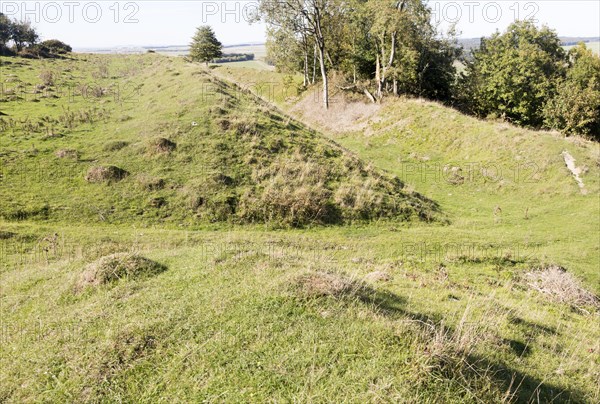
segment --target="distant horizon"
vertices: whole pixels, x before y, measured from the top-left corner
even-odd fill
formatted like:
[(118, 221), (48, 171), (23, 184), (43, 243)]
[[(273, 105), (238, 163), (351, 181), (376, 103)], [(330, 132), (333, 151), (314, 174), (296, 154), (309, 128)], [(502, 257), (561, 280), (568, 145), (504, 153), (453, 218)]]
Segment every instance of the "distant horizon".
[[(247, 43), (264, 43), (266, 39), (266, 25), (260, 21), (250, 24), (252, 14), (258, 4), (258, 0), (216, 1), (199, 0), (183, 1), (143, 0), (106, 2), (0, 1), (0, 11), (12, 18), (31, 21), (41, 35), (41, 39), (59, 39), (77, 49), (96, 49), (100, 48), (157, 46), (186, 46), (199, 25), (211, 25), (221, 42), (233, 46), (240, 42)], [(485, 0), (477, 2), (462, 1), (429, 0), (428, 4), (432, 10), (432, 20), (444, 33), (456, 22), (457, 36), (462, 39), (487, 37), (497, 31), (504, 31), (509, 24), (518, 19), (531, 19), (538, 25), (546, 25), (562, 36), (566, 33), (575, 37), (600, 37), (600, 2), (595, 1), (577, 0), (566, 2), (543, 0), (535, 2), (525, 1), (502, 2)]]
[[(137, 48), (144, 49), (180, 48), (185, 48), (189, 47), (189, 44), (172, 44), (166, 45), (146, 44), (144, 45), (128, 44), (127, 45), (105, 46), (83, 47), (73, 47), (74, 52), (89, 50), (102, 50), (125, 49)], [(587, 37), (583, 36), (559, 36), (564, 45), (566, 43), (577, 42), (578, 40), (582, 40), (586, 42), (600, 41), (600, 36), (591, 36)], [(240, 47), (261, 46), (266, 45), (266, 42), (243, 42), (245, 43), (223, 44), (223, 48), (233, 48)], [(468, 38), (456, 38), (460, 41), (478, 40), (482, 38), (480, 37), (472, 37)], [(565, 41), (565, 39), (572, 40), (576, 41)]]

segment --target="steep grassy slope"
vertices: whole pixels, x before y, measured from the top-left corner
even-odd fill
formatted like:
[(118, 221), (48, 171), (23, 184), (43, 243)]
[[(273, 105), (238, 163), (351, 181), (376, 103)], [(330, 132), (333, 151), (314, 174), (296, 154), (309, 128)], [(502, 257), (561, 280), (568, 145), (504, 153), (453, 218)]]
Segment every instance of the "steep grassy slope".
[[(556, 133), (531, 131), (502, 123), (480, 121), (438, 104), (421, 100), (388, 100), (380, 106), (345, 101), (346, 96), (335, 89), (330, 113), (322, 114), (318, 89), (310, 89), (304, 94), (298, 93), (290, 78), (284, 75), (253, 70), (224, 67), (217, 70), (225, 77), (257, 90), (261, 95), (310, 125), (321, 130), (335, 140), (375, 166), (392, 172), (411, 188), (434, 199), (449, 216), (452, 227), (433, 229), (430, 242), (445, 245), (452, 242), (464, 246), (470, 243), (499, 243), (510, 247), (517, 254), (519, 244), (542, 262), (558, 262), (584, 278), (589, 286), (600, 293), (600, 247), (598, 233), (600, 226), (600, 145), (577, 138), (566, 139)], [(585, 187), (582, 191), (565, 163), (564, 151), (572, 155)]]
[(199, 66), (185, 64), (183, 60), (152, 56), (130, 58), (86, 56), (78, 60), (12, 63), (6, 59), (2, 68), (2, 81), (7, 82), (4, 94), (1, 141), (8, 146), (2, 149), (3, 187), (7, 192), (2, 201), (2, 216), (9, 220), (32, 218), (89, 222), (185, 223), (189, 225), (219, 221), (280, 224), (294, 226), (341, 223), (356, 220), (392, 219), (402, 221), (414, 219), (434, 220), (436, 205), (418, 195), (405, 192), (401, 182), (367, 166), (350, 154), (299, 124), (256, 104), (255, 98), (212, 77)]
[[(138, 103), (93, 102), (109, 110), (106, 120), (74, 126), (64, 137), (2, 133), (2, 159), (11, 168), (1, 191), (2, 208), (26, 201), (33, 206), (44, 194), (107, 209), (75, 217), (51, 208), (49, 221), (42, 216), (0, 221), (0, 401), (135, 402), (221, 401), (226, 402), (304, 401), (398, 402), (599, 402), (600, 333), (598, 305), (579, 302), (585, 288), (599, 294), (597, 230), (598, 226), (596, 146), (588, 143), (575, 144), (550, 135), (474, 120), (435, 104), (413, 101), (393, 102), (381, 108), (343, 106), (324, 121), (314, 119), (318, 111), (298, 101), (285, 105), (288, 94), (274, 91), (291, 78), (239, 68), (238, 81), (250, 88), (270, 88), (271, 97), (315, 125), (320, 122), (330, 136), (363, 157), (365, 176), (343, 169), (347, 153), (284, 114), (238, 94), (235, 86), (222, 84), (196, 67), (154, 56), (120, 58), (85, 56), (88, 62), (113, 65), (117, 73), (96, 80), (104, 87), (125, 81), (141, 86)], [(275, 230), (265, 226), (216, 223), (206, 227), (201, 206), (192, 211), (187, 198), (210, 189), (222, 196), (251, 189), (273, 167), (283, 174), (298, 155), (315, 161), (302, 167), (325, 166), (342, 174), (326, 186), (336, 193), (357, 178), (394, 184), (387, 176), (376, 178), (384, 167), (416, 190), (439, 202), (450, 223), (345, 220), (349, 225)], [(490, 175), (466, 176), (467, 162), (503, 164), (532, 161), (544, 168), (535, 183)], [(85, 182), (89, 167), (112, 164), (131, 173), (122, 180), (108, 184)], [(0, 103), (0, 111), (37, 117), (52, 112), (45, 99), (37, 103)], [(559, 156), (564, 147), (589, 170), (581, 175), (589, 194), (583, 196)], [(558, 271), (558, 284), (566, 288), (558, 294), (531, 279), (549, 265), (563, 266), (568, 272)], [(27, 176), (18, 187), (13, 173), (33, 160), (55, 167), (38, 178)], [(77, 174), (56, 170), (68, 160), (51, 157), (58, 150), (78, 150)], [(247, 146), (243, 127), (261, 127), (259, 142), (273, 142), (274, 150)], [(78, 76), (97, 70), (79, 59), (67, 67)], [(22, 81), (37, 82), (40, 69), (19, 66)], [(421, 177), (415, 166), (437, 162), (443, 166)], [(303, 172), (293, 170), (286, 181), (294, 191)], [(266, 166), (258, 171), (242, 158), (252, 154)], [(162, 196), (169, 204), (161, 208), (141, 204)], [(89, 105), (76, 96), (70, 110), (79, 111)], [(229, 186), (206, 183), (205, 178), (229, 182), (241, 178)], [(402, 201), (413, 201), (414, 195), (402, 189)], [(212, 83), (199, 93), (196, 84)], [(274, 217), (270, 223), (291, 223)]]

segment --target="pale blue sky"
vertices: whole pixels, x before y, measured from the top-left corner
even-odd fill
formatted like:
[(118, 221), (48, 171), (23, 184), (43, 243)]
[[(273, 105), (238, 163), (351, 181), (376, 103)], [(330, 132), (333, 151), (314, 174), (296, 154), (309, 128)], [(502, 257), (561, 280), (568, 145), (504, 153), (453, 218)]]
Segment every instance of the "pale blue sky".
[[(264, 42), (266, 28), (261, 24), (250, 25), (245, 21), (247, 14), (257, 5), (255, 0), (227, 1), (218, 0), (174, 1), (77, 1), (73, 0), (57, 1), (10, 1), (0, 0), (0, 10), (14, 17), (30, 19), (38, 28), (44, 39), (58, 38), (79, 48), (136, 45), (186, 45), (197, 26), (207, 24), (212, 25), (223, 44), (249, 43)], [(522, 18), (533, 15), (539, 23), (545, 23), (558, 31), (560, 36), (600, 36), (600, 1), (588, 0), (518, 1), (514, 0), (496, 1), (464, 1), (430, 0), (429, 4), (434, 9), (442, 27), (447, 27), (450, 21), (458, 21), (457, 27), (464, 38), (486, 36), (498, 29), (502, 30), (518, 16)]]

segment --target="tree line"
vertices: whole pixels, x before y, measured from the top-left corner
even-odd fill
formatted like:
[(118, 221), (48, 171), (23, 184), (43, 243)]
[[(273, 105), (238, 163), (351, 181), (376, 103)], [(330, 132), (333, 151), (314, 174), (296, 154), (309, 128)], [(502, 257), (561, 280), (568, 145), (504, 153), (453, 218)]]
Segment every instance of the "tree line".
[(404, 95), (438, 100), (480, 117), (496, 117), (527, 127), (557, 129), (567, 134), (579, 134), (600, 139), (600, 58), (581, 45), (568, 52), (563, 49), (556, 32), (546, 27), (539, 28), (530, 21), (516, 21), (503, 33), (497, 33), (481, 40), (481, 46), (468, 55), (459, 47), (453, 30), (443, 34), (432, 24), (431, 10), (423, 0), (287, 0), (283, 1), (261, 0), (255, 19), (268, 23), (267, 42), (268, 59), (279, 71), (303, 74), (305, 87), (321, 82), (324, 108), (328, 108), (331, 77), (343, 77), (335, 83), (342, 90), (360, 92), (373, 102), (380, 102), (385, 97)]
[(19, 21), (15, 19), (12, 20), (0, 12), (0, 56), (17, 56), (33, 58), (56, 57), (71, 52), (72, 48), (68, 45), (58, 40), (53, 39), (40, 42), (40, 37), (35, 27), (33, 27), (29, 21)]

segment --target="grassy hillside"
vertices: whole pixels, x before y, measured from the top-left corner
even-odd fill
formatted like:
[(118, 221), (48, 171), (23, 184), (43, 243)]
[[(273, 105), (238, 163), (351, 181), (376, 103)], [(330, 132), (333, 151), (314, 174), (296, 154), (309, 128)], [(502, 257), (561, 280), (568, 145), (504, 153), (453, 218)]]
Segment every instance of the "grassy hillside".
[(396, 220), (424, 219), (433, 220), (436, 208), (434, 203), (404, 191), (401, 182), (362, 164), (354, 156), (297, 123), (256, 104), (253, 98), (214, 78), (201, 67), (185, 64), (183, 60), (152, 56), (113, 57), (87, 56), (77, 60), (59, 60), (43, 62), (4, 61), (3, 74), (5, 80), (1, 141), (8, 146), (3, 152), (4, 187), (10, 190), (0, 204), (4, 219), (33, 219), (120, 223), (173, 223), (190, 225), (220, 221), (244, 223), (267, 223), (295, 226), (388, 218)]
[[(226, 67), (218, 70), (222, 76), (256, 90), (259, 95), (329, 136), (375, 166), (393, 173), (412, 189), (436, 200), (452, 222), (452, 227), (435, 229), (444, 241), (461, 231), (483, 242), (502, 241), (508, 244), (531, 243), (536, 246), (536, 257), (545, 260), (561, 262), (585, 278), (589, 286), (600, 292), (600, 248), (596, 232), (600, 225), (600, 207), (597, 200), (600, 190), (600, 148), (598, 144), (578, 138), (566, 139), (556, 133), (531, 131), (500, 122), (488, 122), (469, 117), (436, 103), (420, 100), (386, 100), (382, 106), (348, 101), (345, 94), (334, 88), (331, 110), (327, 115), (321, 111), (319, 88), (312, 88), (303, 93), (297, 91), (298, 80), (292, 85), (289, 77), (281, 74)], [(565, 163), (564, 150), (574, 157), (585, 187), (581, 190)], [(457, 240), (463, 243), (465, 235), (461, 233)]]
[[(220, 67), (212, 71), (156, 55), (139, 56), (80, 56), (76, 60), (50, 62), (47, 66), (71, 83), (98, 82), (101, 87), (137, 88), (133, 102), (121, 102), (113, 91), (87, 102), (79, 91), (71, 104), (51, 96), (36, 102), (4, 98), (0, 110), (20, 125), (3, 129), (0, 135), (2, 164), (0, 238), (0, 402), (38, 401), (195, 401), (508, 402), (598, 402), (600, 361), (598, 220), (598, 145), (473, 119), (434, 103), (402, 99), (377, 107), (338, 102), (326, 118), (312, 94), (298, 94), (293, 78), (258, 70)], [(212, 223), (216, 211), (188, 204), (198, 192), (207, 201), (271, 189), (258, 205), (273, 213), (273, 201), (292, 191), (317, 185), (343, 214), (341, 225), (293, 227), (289, 209), (281, 216), (249, 220), (231, 211)], [(43, 61), (7, 66), (2, 58), (2, 83), (39, 83)], [(129, 172), (108, 183), (88, 183), (90, 167), (113, 165)], [(227, 77), (302, 119), (302, 123), (214, 76)], [(583, 195), (560, 155), (565, 149), (576, 159), (587, 194)], [(381, 219), (363, 217), (353, 209), (368, 200), (383, 208)], [(84, 118), (68, 128), (51, 122), (69, 111)], [(268, 185), (261, 186), (261, 176), (274, 174)], [(335, 199), (342, 190), (354, 198)]]

